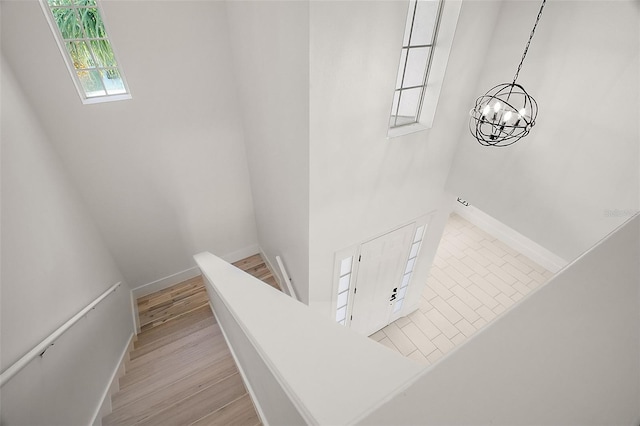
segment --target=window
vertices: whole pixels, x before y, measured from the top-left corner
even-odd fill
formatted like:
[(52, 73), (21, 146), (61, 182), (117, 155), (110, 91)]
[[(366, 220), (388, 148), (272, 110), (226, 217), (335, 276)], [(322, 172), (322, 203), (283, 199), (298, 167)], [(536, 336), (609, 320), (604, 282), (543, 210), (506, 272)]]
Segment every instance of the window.
[(352, 256), (341, 260), (340, 264), (338, 281), (338, 285), (336, 309), (336, 320), (339, 324), (344, 325), (346, 324), (348, 301), (349, 303), (348, 297), (351, 281), (353, 258)]
[(92, 103), (131, 98), (123, 73), (118, 63), (106, 31), (100, 7), (96, 0), (40, 0), (59, 47), (62, 52), (77, 89), (84, 103)]
[(396, 80), (389, 126), (389, 137), (399, 136), (431, 127), (454, 36), (461, 5), (461, 1), (437, 0), (410, 0), (402, 44), (400, 62)]
[(416, 230), (406, 266), (394, 306), (393, 311), (394, 314), (400, 311), (403, 305), (407, 291), (411, 278), (424, 234), (425, 229), (425, 225), (422, 225)]

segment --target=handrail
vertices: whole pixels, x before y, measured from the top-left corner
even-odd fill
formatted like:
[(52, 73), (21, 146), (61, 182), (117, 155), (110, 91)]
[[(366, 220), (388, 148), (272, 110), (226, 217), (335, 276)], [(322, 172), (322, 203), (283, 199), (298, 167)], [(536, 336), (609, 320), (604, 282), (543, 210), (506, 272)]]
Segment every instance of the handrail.
[(17, 361), (0, 374), (0, 388), (21, 370), (38, 355), (42, 356), (50, 346), (54, 344), (55, 340), (59, 337), (75, 324), (78, 320), (84, 316), (110, 294), (116, 290), (121, 285), (121, 281), (112, 286), (92, 302), (70, 319)]

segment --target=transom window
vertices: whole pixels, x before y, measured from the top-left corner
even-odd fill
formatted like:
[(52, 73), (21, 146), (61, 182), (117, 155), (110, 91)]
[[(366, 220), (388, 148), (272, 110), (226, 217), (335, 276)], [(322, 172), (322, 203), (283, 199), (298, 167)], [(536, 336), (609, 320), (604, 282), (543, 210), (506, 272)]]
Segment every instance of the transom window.
[(394, 128), (419, 122), (423, 99), (425, 95), (434, 48), (438, 33), (439, 22), (443, 7), (443, 0), (410, 0), (403, 42), (400, 62), (397, 77), (390, 122), (390, 128)]
[(97, 0), (40, 0), (58, 44), (61, 50), (78, 91), (84, 103), (92, 103), (130, 98), (129, 90), (107, 34), (99, 5)]

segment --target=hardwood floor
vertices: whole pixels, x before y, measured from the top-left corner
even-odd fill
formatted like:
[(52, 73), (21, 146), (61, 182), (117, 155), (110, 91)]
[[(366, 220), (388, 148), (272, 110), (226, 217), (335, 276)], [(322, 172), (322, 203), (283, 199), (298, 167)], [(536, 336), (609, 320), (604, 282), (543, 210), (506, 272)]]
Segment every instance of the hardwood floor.
[[(126, 374), (119, 379), (120, 390), (112, 396), (112, 412), (103, 418), (103, 425), (233, 425), (252, 426), (261, 424), (258, 416), (220, 329), (210, 308), (202, 277), (197, 277), (161, 291), (139, 298), (137, 302), (141, 328), (126, 366)], [(238, 267), (280, 290), (272, 273), (259, 254), (234, 263)]]

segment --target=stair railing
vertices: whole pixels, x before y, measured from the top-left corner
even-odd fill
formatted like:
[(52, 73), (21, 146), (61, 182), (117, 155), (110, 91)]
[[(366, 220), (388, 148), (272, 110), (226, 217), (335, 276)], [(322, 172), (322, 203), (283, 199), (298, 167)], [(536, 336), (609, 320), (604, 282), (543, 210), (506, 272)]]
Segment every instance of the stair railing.
[(96, 307), (103, 300), (117, 289), (121, 285), (121, 281), (112, 286), (70, 319), (52, 333), (8, 368), (0, 374), (0, 388), (38, 356), (42, 357), (49, 348), (54, 345), (55, 341), (90, 311)]

